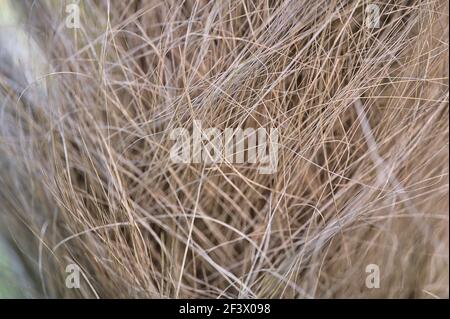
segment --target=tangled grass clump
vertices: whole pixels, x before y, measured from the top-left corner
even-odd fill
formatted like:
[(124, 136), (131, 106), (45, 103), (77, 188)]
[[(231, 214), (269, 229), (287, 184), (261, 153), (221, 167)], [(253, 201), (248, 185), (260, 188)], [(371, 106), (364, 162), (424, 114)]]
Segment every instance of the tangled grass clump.
[[(439, 0), (376, 1), (380, 9), (380, 28), (368, 28), (365, 22), (368, 1), (344, 0), (110, 1), (80, 0), (80, 29), (66, 28), (65, 1), (21, 1), (15, 7), (23, 12), (24, 39), (32, 44), (28, 59), (18, 63), (5, 49), (0, 66), (0, 96), (4, 96), (0, 111), (0, 206), (4, 228), (24, 256), (24, 262), (36, 280), (36, 291), (46, 297), (251, 298), (413, 298), (448, 297), (449, 264), (448, 183), (448, 2)], [(252, 163), (186, 164), (170, 161), (171, 131), (176, 128), (191, 129), (195, 119), (214, 128), (278, 128), (278, 165), (274, 174), (260, 174)], [(81, 289), (66, 289), (66, 265), (76, 263), (82, 271)], [(370, 290), (366, 285), (366, 267), (372, 263), (380, 268), (380, 288)]]

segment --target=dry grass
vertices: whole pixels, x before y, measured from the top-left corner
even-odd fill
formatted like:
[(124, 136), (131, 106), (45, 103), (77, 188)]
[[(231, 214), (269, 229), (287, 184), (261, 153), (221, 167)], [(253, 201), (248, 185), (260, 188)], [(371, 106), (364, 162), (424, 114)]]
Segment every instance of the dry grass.
[[(25, 79), (29, 66), (25, 63), (11, 71), (6, 63), (0, 67), (0, 90), (5, 98), (0, 109), (0, 209), (12, 238), (28, 258), (29, 268), (37, 272), (37, 289), (49, 297), (160, 297), (325, 298), (363, 297), (409, 298), (448, 297), (449, 293), (448, 152), (448, 3), (439, 0), (377, 1), (382, 13), (380, 29), (368, 29), (363, 18), (367, 1), (302, 0), (156, 1), (81, 1), (81, 29), (66, 29), (63, 1), (21, 1), (27, 14), (24, 29), (39, 48), (31, 53), (46, 72), (28, 83)], [(267, 175), (259, 174), (254, 164), (174, 164), (169, 157), (171, 128), (182, 127), (191, 128), (193, 120), (200, 120), (205, 127), (279, 128), (278, 172)], [(64, 285), (66, 264), (77, 263), (83, 272), (81, 289), (67, 289)], [(379, 290), (365, 287), (366, 264), (380, 266), (381, 281)]]

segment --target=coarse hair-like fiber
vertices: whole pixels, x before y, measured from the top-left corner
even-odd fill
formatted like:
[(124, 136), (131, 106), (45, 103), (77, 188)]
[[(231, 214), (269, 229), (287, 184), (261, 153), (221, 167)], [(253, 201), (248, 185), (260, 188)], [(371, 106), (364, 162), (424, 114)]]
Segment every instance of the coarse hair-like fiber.
[[(2, 232), (18, 253), (33, 282), (33, 296), (97, 298), (449, 298), (448, 78), (448, 2), (439, 0), (283, 0), (223, 0), (78, 1), (80, 28), (68, 28), (66, 6), (74, 1), (20, 1), (11, 4), (21, 23), (16, 27), (29, 50), (13, 54), (5, 48), (0, 55), (0, 206)], [(276, 171), (262, 175), (255, 163), (175, 163), (171, 158), (171, 131), (179, 127), (191, 131), (195, 120), (205, 127), (278, 129)], [(81, 270), (80, 289), (66, 288), (66, 266), (75, 263)], [(368, 265), (379, 269), (379, 288), (367, 286)], [(375, 4), (379, 10), (378, 26), (368, 24), (368, 5)]]

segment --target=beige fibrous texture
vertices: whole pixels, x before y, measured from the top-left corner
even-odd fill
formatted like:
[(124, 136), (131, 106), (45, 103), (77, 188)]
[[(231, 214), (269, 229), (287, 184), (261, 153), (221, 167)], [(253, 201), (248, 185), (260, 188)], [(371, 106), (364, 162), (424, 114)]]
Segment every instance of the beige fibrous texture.
[[(67, 28), (66, 1), (22, 1), (15, 4), (22, 13), (23, 42), (32, 43), (28, 61), (11, 59), (0, 66), (0, 164), (0, 207), (4, 227), (35, 277), (37, 292), (46, 297), (125, 298), (449, 298), (448, 146), (448, 2), (437, 0), (381, 1), (287, 0), (86, 1), (77, 2), (80, 15), (80, 28)], [(278, 160), (275, 173), (261, 175), (256, 164), (224, 162), (213, 164), (172, 162), (170, 132), (178, 127), (192, 131), (193, 121), (200, 121), (205, 128), (278, 128)], [(68, 264), (75, 264), (81, 269), (81, 287), (75, 290), (65, 286)], [(367, 287), (368, 265), (377, 265), (380, 277), (379, 288)], [(369, 4), (379, 7), (379, 26), (367, 24)], [(29, 77), (32, 66), (41, 70), (38, 76)]]

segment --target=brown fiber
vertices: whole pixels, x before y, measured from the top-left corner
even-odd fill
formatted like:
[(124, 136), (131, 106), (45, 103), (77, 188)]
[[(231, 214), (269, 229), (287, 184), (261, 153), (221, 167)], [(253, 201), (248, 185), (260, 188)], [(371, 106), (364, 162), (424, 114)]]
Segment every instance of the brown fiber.
[[(36, 291), (46, 297), (323, 298), (449, 298), (448, 140), (448, 2), (438, 0), (376, 1), (381, 13), (380, 28), (368, 28), (365, 20), (368, 1), (301, 0), (151, 1), (93, 1), (80, 1), (81, 29), (66, 28), (65, 1), (21, 1), (24, 40), (33, 43), (29, 62), (2, 62), (0, 69), (0, 95), (4, 97), (0, 110), (0, 208), (6, 230), (24, 256), (29, 271), (36, 276)], [(203, 127), (279, 129), (277, 172), (261, 175), (256, 164), (177, 164), (170, 160), (170, 130), (181, 127), (191, 130), (194, 119), (202, 122)], [(76, 263), (82, 270), (80, 290), (65, 287), (66, 265)], [(366, 286), (366, 266), (372, 264), (380, 266), (380, 288), (371, 289)], [(42, 71), (30, 80), (31, 64)]]

